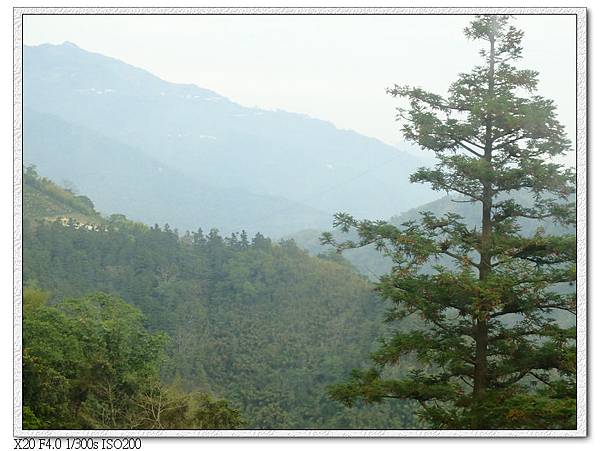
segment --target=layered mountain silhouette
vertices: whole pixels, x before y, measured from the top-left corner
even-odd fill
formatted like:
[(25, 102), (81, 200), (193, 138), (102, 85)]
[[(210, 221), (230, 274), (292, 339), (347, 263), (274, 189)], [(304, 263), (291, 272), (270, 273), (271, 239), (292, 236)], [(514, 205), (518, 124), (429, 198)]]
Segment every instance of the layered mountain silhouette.
[(168, 83), (146, 71), (109, 57), (86, 51), (69, 42), (61, 45), (25, 46), (23, 59), (24, 161), (39, 167), (40, 172), (56, 180), (68, 180), (94, 198), (100, 212), (121, 212), (134, 219), (149, 223), (166, 223), (182, 229), (217, 228), (226, 233), (244, 228), (250, 232), (260, 231), (276, 237), (307, 228), (321, 229), (330, 225), (333, 212), (345, 211), (364, 218), (383, 219), (437, 198), (426, 186), (409, 184), (408, 175), (422, 164), (417, 157), (380, 141), (301, 114), (244, 107), (212, 91), (192, 85)]

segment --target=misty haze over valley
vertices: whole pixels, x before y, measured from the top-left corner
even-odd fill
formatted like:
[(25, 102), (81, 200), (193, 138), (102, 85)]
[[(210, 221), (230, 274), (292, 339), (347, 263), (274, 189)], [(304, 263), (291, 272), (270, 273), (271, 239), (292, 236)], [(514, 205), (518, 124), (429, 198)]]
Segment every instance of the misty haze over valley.
[(385, 219), (440, 197), (424, 186), (409, 183), (409, 175), (428, 160), (349, 130), (339, 130), (330, 123), (300, 114), (243, 107), (217, 93), (196, 86), (169, 83), (118, 60), (82, 50), (71, 42), (60, 45), (25, 46), (24, 54), (24, 162), (36, 165), (41, 174), (59, 182), (67, 181), (92, 198), (100, 211), (107, 214), (120, 213), (149, 224), (168, 224), (181, 230), (191, 230), (217, 228), (224, 233), (237, 232), (243, 229), (250, 233), (258, 231), (276, 238), (305, 229), (322, 229), (330, 227), (333, 213), (344, 211), (368, 219)]

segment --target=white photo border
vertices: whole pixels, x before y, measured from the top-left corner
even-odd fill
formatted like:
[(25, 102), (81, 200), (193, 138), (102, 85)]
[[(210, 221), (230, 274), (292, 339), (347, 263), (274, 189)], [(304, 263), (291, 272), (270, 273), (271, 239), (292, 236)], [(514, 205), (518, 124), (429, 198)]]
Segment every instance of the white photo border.
[[(14, 175), (13, 184), (14, 220), (13, 287), (14, 303), (13, 338), (13, 432), (16, 437), (232, 437), (440, 437), (587, 437), (587, 432), (587, 248), (587, 21), (586, 8), (534, 7), (516, 8), (512, 7), (476, 8), (433, 7), (429, 8), (409, 7), (392, 8), (352, 7), (333, 8), (275, 7), (262, 8), (258, 7), (179, 8), (159, 7), (15, 7), (13, 11), (13, 83), (14, 103), (13, 120), (14, 130), (13, 141)], [(577, 252), (577, 430), (376, 430), (358, 429), (354, 430), (312, 429), (277, 430), (22, 430), (22, 172), (22, 72), (23, 16), (36, 14), (71, 15), (149, 15), (200, 15), (204, 14), (219, 15), (457, 15), (492, 14), (529, 15), (572, 15), (576, 17), (576, 120), (577, 224)]]

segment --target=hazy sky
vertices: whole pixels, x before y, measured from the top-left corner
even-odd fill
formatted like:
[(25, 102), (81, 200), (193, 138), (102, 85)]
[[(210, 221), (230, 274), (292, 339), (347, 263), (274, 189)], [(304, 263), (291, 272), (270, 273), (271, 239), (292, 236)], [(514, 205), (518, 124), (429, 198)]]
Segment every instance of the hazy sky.
[[(391, 144), (397, 144), (403, 140), (393, 119), (397, 101), (385, 93), (385, 88), (397, 84), (417, 85), (443, 94), (459, 72), (469, 71), (479, 60), (477, 52), (480, 44), (467, 41), (461, 31), (473, 17), (467, 16), (193, 16), (47, 16), (24, 16), (24, 43), (30, 45), (71, 41), (84, 49), (108, 55), (145, 69), (168, 81), (195, 84), (215, 91), (243, 105), (298, 112), (333, 122), (339, 128), (352, 129)], [(575, 16), (518, 16), (512, 23), (525, 31), (522, 66), (540, 71), (539, 93), (556, 101), (560, 118), (573, 142), (575, 137)]]

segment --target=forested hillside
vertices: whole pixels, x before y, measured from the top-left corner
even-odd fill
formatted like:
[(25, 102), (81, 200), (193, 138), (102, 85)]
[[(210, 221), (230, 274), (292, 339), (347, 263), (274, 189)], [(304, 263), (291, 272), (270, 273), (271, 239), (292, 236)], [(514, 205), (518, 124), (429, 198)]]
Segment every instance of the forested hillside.
[[(175, 384), (186, 392), (198, 391), (227, 400), (239, 413), (248, 428), (394, 428), (416, 426), (410, 405), (401, 403), (352, 409), (346, 408), (328, 398), (326, 387), (348, 374), (357, 361), (364, 361), (375, 345), (375, 338), (387, 332), (381, 322), (383, 310), (366, 278), (360, 276), (341, 259), (312, 257), (290, 241), (273, 242), (259, 233), (249, 238), (244, 232), (223, 237), (215, 230), (180, 234), (166, 225), (149, 227), (117, 215), (102, 220), (100, 227), (81, 227), (81, 219), (65, 223), (51, 219), (68, 213), (58, 204), (44, 208), (58, 212), (54, 215), (40, 214), (41, 209), (26, 201), (24, 217), (24, 286), (50, 292), (49, 308), (63, 309), (63, 300), (101, 292), (119, 297), (142, 312), (144, 326), (148, 334), (164, 333), (168, 336), (165, 361), (160, 365), (161, 380), (166, 384)], [(29, 171), (24, 186), (25, 199), (51, 199), (51, 190), (69, 193)], [(62, 205), (77, 199), (72, 195)]]
[(150, 333), (144, 326), (140, 311), (117, 297), (102, 293), (98, 293), (75, 299), (66, 299), (49, 305), (49, 293), (28, 286), (23, 293), (23, 429), (192, 429), (196, 428), (217, 429), (234, 429), (243, 425), (239, 411), (230, 407), (227, 401), (215, 399), (205, 392), (183, 390), (178, 382), (165, 383), (160, 377), (160, 368), (164, 359), (164, 348), (169, 338), (162, 332)]
[(98, 224), (104, 221), (100, 214), (96, 211), (93, 203), (88, 197), (76, 194), (61, 187), (44, 177), (40, 177), (34, 167), (30, 166), (23, 173), (24, 185), (27, 189), (23, 189), (23, 207), (27, 214), (27, 220), (56, 220), (72, 218), (85, 223), (93, 223)]

